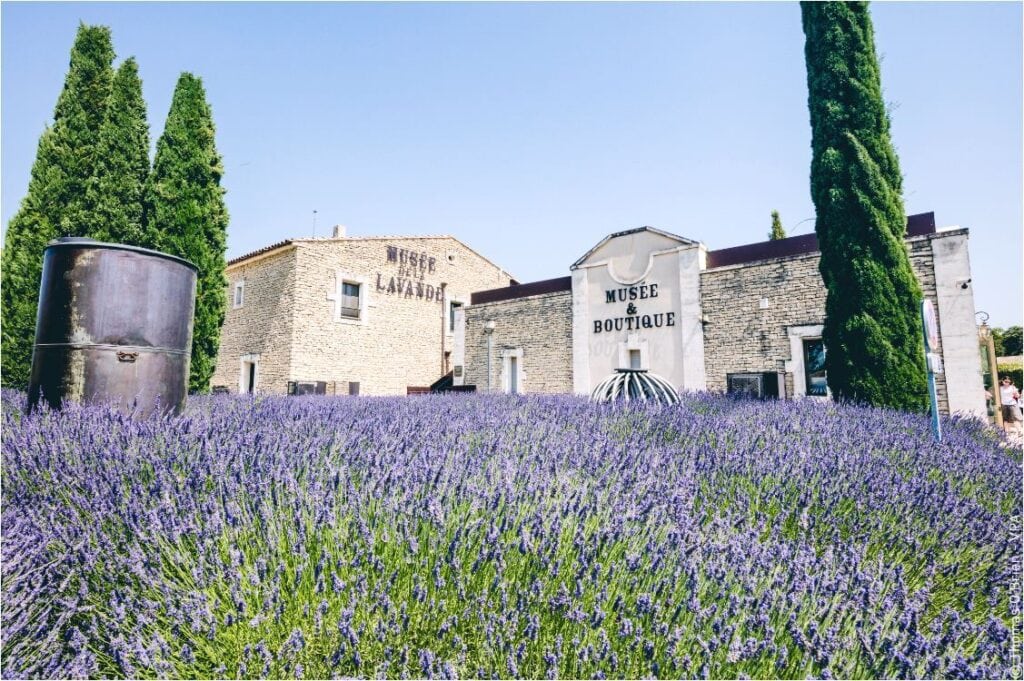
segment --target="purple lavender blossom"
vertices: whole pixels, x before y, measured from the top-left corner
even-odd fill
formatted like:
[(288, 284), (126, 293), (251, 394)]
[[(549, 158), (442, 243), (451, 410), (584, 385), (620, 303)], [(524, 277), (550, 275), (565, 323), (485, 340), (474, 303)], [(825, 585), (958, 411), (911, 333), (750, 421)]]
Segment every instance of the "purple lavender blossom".
[(196, 397), (182, 417), (133, 420), (103, 407), (70, 406), (62, 412), (19, 413), (24, 396), (4, 392), (2, 444), (2, 673), (5, 678), (215, 675), (337, 677), (399, 676), (781, 677), (1009, 677), (1021, 671), (1013, 642), (1021, 640), (1020, 561), (1021, 462), (987, 429), (964, 419), (947, 420), (944, 443), (934, 444), (922, 416), (833, 404), (748, 402), (710, 395), (687, 395), (680, 406), (596, 405), (570, 397), (456, 396), (402, 399)]

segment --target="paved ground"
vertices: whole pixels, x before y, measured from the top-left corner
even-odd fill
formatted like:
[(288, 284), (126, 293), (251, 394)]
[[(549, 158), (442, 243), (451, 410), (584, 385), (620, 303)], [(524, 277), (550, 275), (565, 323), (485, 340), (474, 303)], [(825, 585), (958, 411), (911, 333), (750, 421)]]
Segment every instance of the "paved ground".
[(1004, 431), (1004, 437), (1007, 444), (1008, 448), (1016, 448), (1019, 452), (1024, 446), (1024, 430), (1019, 429), (1009, 432)]

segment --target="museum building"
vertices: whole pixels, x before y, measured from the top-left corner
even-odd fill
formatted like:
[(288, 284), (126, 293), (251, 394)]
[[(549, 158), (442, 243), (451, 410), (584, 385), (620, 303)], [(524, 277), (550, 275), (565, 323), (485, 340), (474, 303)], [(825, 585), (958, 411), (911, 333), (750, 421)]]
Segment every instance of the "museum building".
[[(784, 398), (828, 397), (822, 339), (826, 292), (818, 267), (820, 254), (815, 234), (710, 251), (703, 243), (647, 226), (610, 234), (570, 266), (570, 276), (525, 284), (514, 284), (473, 292), (468, 304), (454, 311), (453, 383), (483, 391), (586, 394), (619, 369), (640, 369), (659, 375), (680, 391), (740, 391)], [(986, 415), (968, 250), (968, 230), (956, 227), (936, 229), (933, 212), (908, 217), (906, 243), (912, 267), (924, 295), (937, 309), (943, 373), (936, 375), (940, 412)]]
[(434, 384), (450, 371), (454, 337), (454, 311), (469, 303), (472, 292), (515, 284), (508, 273), (452, 236), (394, 236), (348, 237), (342, 226), (336, 226), (332, 237), (287, 239), (229, 261), (226, 268), (228, 305), (222, 330), (217, 365), (211, 383), (215, 390), (245, 393), (403, 395)]

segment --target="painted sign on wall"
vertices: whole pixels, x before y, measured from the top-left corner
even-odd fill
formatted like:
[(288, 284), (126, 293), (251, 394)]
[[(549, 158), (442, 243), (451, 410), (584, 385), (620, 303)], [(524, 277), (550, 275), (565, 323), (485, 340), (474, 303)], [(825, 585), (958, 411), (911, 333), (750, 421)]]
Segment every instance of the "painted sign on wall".
[(388, 245), (385, 248), (385, 263), (396, 270), (394, 274), (378, 272), (376, 278), (376, 292), (408, 298), (414, 298), (428, 302), (443, 303), (444, 296), (442, 285), (425, 282), (426, 276), (435, 274), (437, 259), (425, 253)]
[(605, 290), (605, 304), (618, 304), (627, 303), (624, 316), (592, 320), (594, 334), (659, 328), (676, 326), (676, 312), (641, 312), (635, 302), (658, 298), (659, 283), (641, 284)]

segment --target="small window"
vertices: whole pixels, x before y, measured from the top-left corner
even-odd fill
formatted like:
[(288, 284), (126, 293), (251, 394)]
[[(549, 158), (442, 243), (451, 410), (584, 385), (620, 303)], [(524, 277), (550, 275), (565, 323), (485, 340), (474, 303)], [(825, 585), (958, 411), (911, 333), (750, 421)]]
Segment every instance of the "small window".
[(344, 282), (343, 285), (341, 307), (340, 313), (343, 318), (356, 319), (360, 318), (360, 285), (355, 283), (348, 282)]
[(515, 394), (519, 392), (519, 366), (518, 357), (514, 356), (509, 356), (509, 363), (508, 392)]
[(235, 283), (234, 287), (233, 304), (233, 309), (242, 308), (244, 301), (244, 281), (240, 281)]
[(456, 310), (462, 307), (464, 303), (455, 301), (451, 301), (450, 305), (449, 320), (449, 330), (453, 333), (455, 330), (455, 324)]
[(637, 370), (641, 369), (641, 354), (639, 349), (629, 349), (629, 368), (632, 369)]
[(816, 339), (803, 339), (804, 364), (806, 384), (806, 394), (810, 396), (828, 396), (825, 366), (825, 347), (821, 338)]

